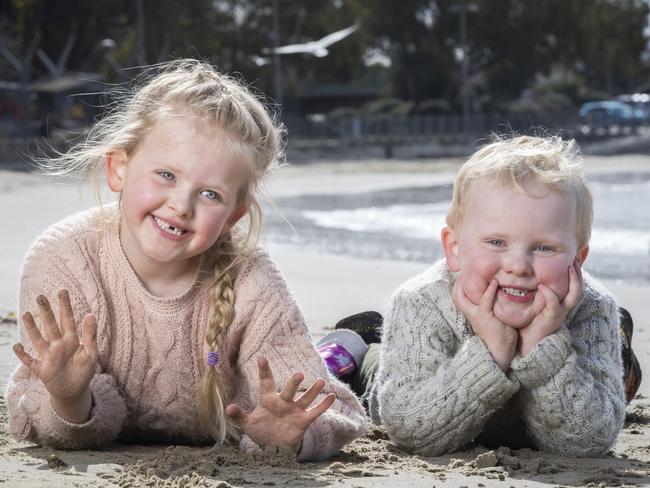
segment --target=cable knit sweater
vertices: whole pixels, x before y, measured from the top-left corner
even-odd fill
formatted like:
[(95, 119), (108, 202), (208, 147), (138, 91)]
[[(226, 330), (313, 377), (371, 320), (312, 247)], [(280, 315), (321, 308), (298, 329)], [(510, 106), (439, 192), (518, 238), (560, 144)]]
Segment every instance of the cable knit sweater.
[[(68, 289), (78, 325), (87, 313), (95, 314), (98, 322), (99, 367), (90, 385), (94, 405), (87, 423), (73, 424), (60, 417), (51, 407), (48, 394), (39, 380), (22, 364), (13, 374), (7, 392), (10, 430), (14, 437), (53, 447), (76, 449), (100, 446), (116, 439), (207, 444), (211, 440), (199, 420), (197, 399), (206, 363), (207, 348), (204, 337), (210, 306), (205, 283), (211, 272), (201, 267), (192, 286), (178, 297), (160, 298), (148, 293), (132, 269), (121, 247), (116, 206), (109, 206), (102, 211), (98, 208), (68, 217), (45, 231), (32, 246), (25, 259), (20, 286), (20, 311), (33, 311), (38, 324), (36, 297), (41, 293), (49, 297), (58, 318), (57, 290)], [(321, 459), (332, 455), (344, 444), (365, 433), (366, 423), (363, 409), (355, 396), (345, 385), (330, 377), (312, 342), (300, 310), (275, 264), (262, 248), (258, 248), (241, 267), (235, 282), (235, 318), (229, 328), (221, 351), (220, 368), (228, 398), (247, 408), (253, 408), (258, 398), (259, 384), (256, 358), (262, 354), (268, 358), (279, 389), (298, 370), (306, 375), (301, 388), (306, 389), (318, 377), (329, 378), (323, 394), (334, 392), (337, 398), (333, 406), (313, 423), (304, 436), (299, 459)], [(257, 447), (249, 437), (243, 436), (240, 447), (247, 450)], [(25, 333), (21, 329), (21, 341), (32, 355), (33, 350)]]
[(402, 285), (393, 295), (387, 309), (379, 368), (370, 399), (371, 413), (375, 422), (381, 421), (394, 441), (401, 446), (423, 455), (438, 455), (459, 449), (476, 438), (486, 444), (522, 447), (527, 437), (535, 447), (569, 456), (602, 456), (614, 442), (623, 425), (625, 408), (618, 310), (614, 298), (599, 284), (584, 272), (584, 292), (579, 302), (556, 332), (545, 338), (525, 358), (517, 354), (505, 374), (492, 359), (483, 341), (475, 335), (469, 323), (452, 302), (451, 292), (455, 277), (442, 260), (425, 272)]

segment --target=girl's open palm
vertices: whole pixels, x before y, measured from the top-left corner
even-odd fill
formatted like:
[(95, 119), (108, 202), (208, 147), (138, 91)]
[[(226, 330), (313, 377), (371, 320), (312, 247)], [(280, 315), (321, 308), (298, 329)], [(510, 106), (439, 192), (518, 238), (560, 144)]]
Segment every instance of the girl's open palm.
[(325, 386), (325, 381), (319, 377), (298, 399), (294, 398), (304, 378), (303, 373), (295, 373), (279, 393), (276, 392), (275, 380), (268, 362), (266, 358), (260, 357), (258, 361), (260, 384), (260, 395), (258, 403), (251, 413), (236, 404), (230, 404), (226, 409), (226, 414), (255, 442), (261, 446), (270, 445), (290, 447), (296, 454), (300, 448), (303, 436), (311, 423), (329, 408), (335, 402), (335, 394), (330, 394), (310, 409), (309, 407)]
[(31, 312), (25, 312), (22, 316), (22, 323), (35, 351), (37, 358), (26, 352), (22, 344), (14, 344), (14, 351), (23, 364), (31, 370), (42, 382), (52, 397), (61, 402), (73, 402), (86, 392), (96, 370), (98, 351), (96, 339), (96, 318), (90, 314), (83, 319), (81, 340), (79, 339), (69, 296), (66, 290), (61, 290), (58, 294), (60, 309), (59, 325), (57, 322), (48, 299), (41, 294), (36, 298), (42, 320), (42, 331), (37, 326)]

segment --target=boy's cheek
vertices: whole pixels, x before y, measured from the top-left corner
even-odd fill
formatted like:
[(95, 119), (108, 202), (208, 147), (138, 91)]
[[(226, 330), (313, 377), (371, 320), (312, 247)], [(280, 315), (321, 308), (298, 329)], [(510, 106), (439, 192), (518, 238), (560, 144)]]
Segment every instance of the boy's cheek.
[(469, 272), (465, 272), (461, 269), (459, 276), (459, 280), (461, 280), (461, 285), (466, 295), (474, 304), (478, 304), (481, 300), (483, 295), (488, 287), (489, 283), (479, 276)]

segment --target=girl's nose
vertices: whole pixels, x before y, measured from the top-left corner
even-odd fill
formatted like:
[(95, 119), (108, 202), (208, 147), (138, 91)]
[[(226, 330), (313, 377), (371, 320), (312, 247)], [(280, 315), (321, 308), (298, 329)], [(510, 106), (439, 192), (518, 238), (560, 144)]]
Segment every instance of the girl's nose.
[(168, 207), (173, 210), (176, 215), (184, 217), (191, 217), (192, 211), (192, 198), (190, 193), (182, 190), (178, 189), (172, 193), (168, 199)]

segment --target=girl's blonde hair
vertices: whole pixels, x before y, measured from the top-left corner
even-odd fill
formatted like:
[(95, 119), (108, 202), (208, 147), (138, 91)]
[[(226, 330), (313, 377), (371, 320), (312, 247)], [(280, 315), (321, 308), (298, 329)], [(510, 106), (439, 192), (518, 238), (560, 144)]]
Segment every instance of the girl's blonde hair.
[[(248, 182), (238, 195), (238, 203), (245, 204), (249, 222), (247, 232), (228, 233), (221, 236), (205, 255), (214, 272), (209, 282), (209, 294), (213, 304), (205, 337), (209, 351), (218, 351), (235, 314), (234, 284), (240, 264), (257, 240), (262, 224), (261, 207), (256, 198), (263, 175), (278, 165), (282, 155), (284, 129), (267, 111), (261, 101), (245, 87), (233, 78), (218, 72), (209, 64), (198, 60), (182, 59), (151, 67), (134, 80), (133, 86), (116, 96), (107, 107), (107, 114), (90, 128), (83, 140), (75, 145), (67, 152), (39, 162), (41, 167), (46, 173), (58, 176), (83, 173), (91, 175), (96, 183), (108, 152), (122, 149), (130, 156), (160, 118), (169, 115), (183, 115), (195, 117), (218, 127), (226, 133), (234, 147), (250, 166)], [(237, 431), (225, 414), (226, 399), (221, 377), (214, 366), (207, 366), (202, 383), (199, 402), (202, 420), (212, 436), (220, 443), (228, 436), (237, 437)], [(222, 354), (219, 361), (227, 360)]]
[(578, 147), (574, 139), (566, 141), (558, 136), (543, 137), (525, 136), (495, 136), (493, 141), (477, 150), (460, 169), (456, 177), (453, 190), (452, 203), (446, 218), (447, 225), (454, 229), (461, 225), (466, 204), (466, 196), (471, 183), (478, 179), (487, 179), (502, 186), (509, 185), (526, 194), (530, 194), (525, 185), (531, 181), (539, 184), (549, 192), (567, 196), (575, 202), (577, 214), (577, 224), (576, 235), (579, 248), (587, 244), (590, 238), (593, 216), (593, 199), (585, 179)]

